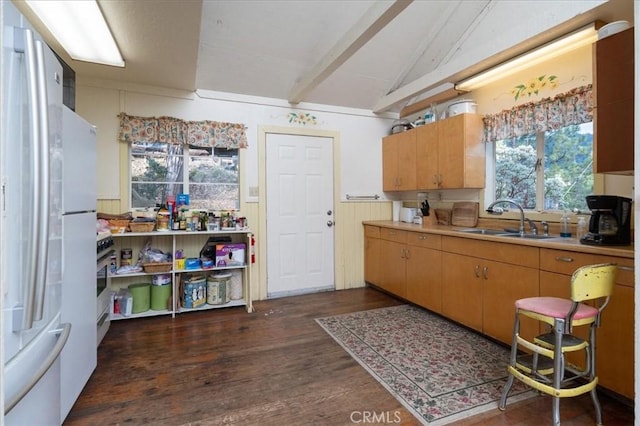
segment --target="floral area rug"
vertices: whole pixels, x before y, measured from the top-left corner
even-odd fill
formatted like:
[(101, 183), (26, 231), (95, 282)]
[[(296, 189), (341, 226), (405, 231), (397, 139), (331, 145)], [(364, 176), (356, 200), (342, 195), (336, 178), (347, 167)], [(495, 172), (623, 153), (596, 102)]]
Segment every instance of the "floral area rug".
[[(496, 407), (506, 379), (509, 353), (507, 349), (481, 336), (420, 308), (409, 305), (400, 305), (392, 307), (316, 319), (317, 323), (425, 425), (432, 426), (446, 424)], [(508, 403), (535, 395), (517, 380), (509, 393)]]

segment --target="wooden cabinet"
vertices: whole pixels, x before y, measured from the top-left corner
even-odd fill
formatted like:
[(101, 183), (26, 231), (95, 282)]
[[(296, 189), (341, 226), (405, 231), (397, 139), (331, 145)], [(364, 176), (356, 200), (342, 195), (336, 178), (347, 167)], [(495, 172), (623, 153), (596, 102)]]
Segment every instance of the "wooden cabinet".
[(408, 235), (406, 274), (406, 298), (410, 301), (437, 313), (442, 313), (442, 265), (441, 236), (432, 234), (409, 232)]
[[(132, 250), (135, 263), (138, 254), (149, 240), (152, 248), (158, 249), (166, 253), (175, 254), (177, 250), (181, 250), (186, 258), (199, 258), (201, 250), (205, 245), (210, 237), (224, 237), (231, 243), (244, 244), (243, 253), (243, 260), (228, 266), (216, 266), (205, 269), (201, 268), (185, 269), (175, 259), (169, 270), (165, 272), (137, 272), (125, 274), (110, 274), (112, 291), (116, 291), (121, 288), (125, 288), (134, 283), (144, 283), (153, 284), (154, 276), (162, 275), (169, 277), (171, 289), (168, 309), (158, 310), (149, 310), (127, 316), (112, 314), (111, 319), (115, 320), (168, 314), (172, 316), (179, 313), (234, 306), (245, 306), (248, 312), (252, 311), (249, 252), (251, 231), (247, 230), (232, 231), (197, 232), (175, 231), (139, 233), (135, 232), (113, 234), (116, 253), (125, 248)], [(230, 273), (232, 281), (237, 279), (241, 281), (242, 293), (240, 299), (230, 299), (228, 303), (220, 304), (206, 303), (194, 308), (186, 308), (180, 304), (181, 299), (180, 284), (182, 276), (186, 274), (193, 274), (205, 277), (216, 273)], [(204, 295), (206, 300), (206, 288)]]
[[(443, 258), (442, 313), (446, 316), (505, 343), (510, 344), (512, 340), (515, 301), (525, 297), (533, 297), (538, 295), (538, 248), (453, 237), (444, 237), (442, 241)], [(521, 333), (525, 336), (534, 337), (539, 329), (535, 321), (524, 319), (521, 325)]]
[(382, 145), (383, 179), (383, 191), (403, 191), (416, 189), (416, 130), (412, 129), (404, 132), (391, 135), (383, 138)]
[(376, 227), (365, 225), (365, 281), (396, 295), (438, 313), (441, 311), (441, 256), (440, 247), (441, 237), (438, 235)]
[(381, 269), (379, 287), (402, 298), (406, 297), (406, 254), (407, 248), (406, 246), (407, 232), (405, 231), (386, 228), (380, 228)]
[[(540, 295), (566, 298), (570, 298), (570, 284), (571, 276), (576, 269), (585, 265), (601, 263), (617, 263), (620, 267), (613, 294), (608, 305), (602, 313), (602, 322), (597, 334), (596, 367), (600, 385), (629, 398), (634, 399), (634, 383), (633, 379), (634, 359), (634, 284), (633, 259), (549, 249), (540, 249)], [(586, 330), (575, 331), (585, 336)], [(571, 359), (576, 363), (581, 360)]]
[[(527, 297), (546, 296), (570, 298), (570, 277), (579, 266), (601, 263), (616, 263), (620, 267), (613, 295), (602, 316), (602, 324), (597, 333), (597, 372), (600, 385), (629, 398), (634, 399), (634, 284), (633, 259), (514, 244), (365, 225), (365, 280), (405, 299), (445, 316), (506, 344), (511, 344), (516, 300)], [(546, 330), (545, 326), (530, 318), (522, 318), (521, 333), (528, 340)], [(570, 354), (570, 361), (579, 365), (585, 361), (580, 354)], [(585, 336), (586, 330), (575, 329), (576, 334)]]
[(485, 188), (485, 148), (482, 142), (483, 125), (482, 116), (475, 114), (460, 114), (453, 117), (431, 123), (417, 128), (416, 153), (417, 168), (416, 185), (418, 190), (431, 189)]
[(364, 278), (366, 282), (376, 285), (380, 285), (381, 278), (381, 251), (380, 228), (375, 226), (365, 225), (364, 228), (364, 245), (365, 249), (364, 256)]
[(594, 42), (593, 80), (594, 106), (593, 118), (594, 128), (594, 172), (599, 173), (613, 173), (632, 174), (634, 169), (634, 28), (629, 29)]

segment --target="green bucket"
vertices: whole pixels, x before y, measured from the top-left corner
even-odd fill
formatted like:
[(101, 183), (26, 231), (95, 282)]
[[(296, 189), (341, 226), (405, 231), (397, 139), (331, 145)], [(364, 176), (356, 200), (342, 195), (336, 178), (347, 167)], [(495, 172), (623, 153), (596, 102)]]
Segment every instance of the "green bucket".
[(136, 283), (128, 286), (133, 298), (132, 313), (139, 313), (144, 312), (149, 310), (150, 306), (150, 289), (151, 285), (148, 283)]
[(150, 304), (152, 310), (168, 310), (168, 302), (171, 292), (172, 287), (170, 283), (160, 285), (152, 285), (151, 288), (151, 306)]

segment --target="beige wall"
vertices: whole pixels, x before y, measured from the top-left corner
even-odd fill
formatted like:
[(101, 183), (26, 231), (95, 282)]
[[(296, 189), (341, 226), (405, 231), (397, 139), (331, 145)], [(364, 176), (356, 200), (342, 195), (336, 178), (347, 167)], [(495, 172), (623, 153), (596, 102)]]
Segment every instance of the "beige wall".
[[(364, 286), (364, 242), (362, 222), (366, 220), (385, 220), (391, 218), (391, 203), (385, 200), (373, 202), (355, 202), (346, 200), (345, 193), (362, 195), (372, 193), (385, 197), (381, 190), (381, 137), (387, 134), (393, 120), (354, 110), (323, 108), (304, 110), (316, 117), (316, 125), (296, 125), (289, 122), (287, 113), (293, 109), (259, 99), (255, 102), (246, 102), (246, 99), (232, 100), (203, 99), (195, 94), (168, 91), (163, 89), (143, 87), (121, 86), (114, 82), (96, 81), (78, 80), (77, 112), (98, 128), (99, 182), (98, 212), (119, 213), (128, 211), (128, 147), (117, 141), (118, 113), (122, 111), (135, 115), (148, 116), (168, 115), (186, 119), (206, 119), (245, 123), (250, 147), (240, 151), (241, 214), (247, 217), (250, 227), (256, 236), (256, 263), (252, 269), (252, 299), (257, 300), (266, 298), (266, 234), (260, 212), (264, 211), (260, 197), (249, 197), (248, 187), (261, 188), (258, 171), (263, 165), (257, 153), (259, 127), (276, 125), (285, 132), (298, 133), (329, 132), (338, 136), (339, 142), (334, 162), (339, 170), (336, 176), (335, 207), (335, 289), (346, 289)], [(376, 171), (367, 173), (367, 167)], [(356, 179), (363, 179), (363, 183), (358, 183)]]

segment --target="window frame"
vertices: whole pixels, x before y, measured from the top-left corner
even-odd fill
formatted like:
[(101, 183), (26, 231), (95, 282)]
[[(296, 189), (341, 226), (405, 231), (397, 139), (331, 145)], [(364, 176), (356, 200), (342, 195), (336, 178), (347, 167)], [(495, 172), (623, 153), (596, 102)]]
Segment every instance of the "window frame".
[[(544, 210), (544, 181), (545, 159), (544, 151), (545, 143), (545, 131), (536, 132), (536, 155), (539, 162), (536, 172), (536, 183), (543, 182), (543, 184), (536, 184), (536, 206), (543, 206), (543, 209), (524, 209), (525, 214), (533, 220), (544, 220), (554, 222), (559, 222), (563, 214), (563, 210)], [(487, 159), (486, 164), (486, 183), (484, 191), (480, 198), (484, 203), (484, 207), (495, 201), (496, 179), (495, 173), (496, 167), (496, 142), (486, 142), (485, 154)], [(602, 193), (604, 189), (604, 179), (602, 175), (593, 172), (593, 193)], [(507, 219), (519, 219), (521, 215), (509, 206), (505, 206), (505, 211), (502, 218)], [(480, 215), (482, 217), (495, 219), (495, 216), (487, 214), (482, 207)], [(580, 210), (579, 214), (588, 213)], [(593, 154), (595, 157), (595, 151), (592, 145)]]
[[(147, 210), (152, 207), (132, 207), (132, 184), (135, 183), (132, 179), (133, 144), (124, 142), (121, 146), (120, 156), (123, 161), (121, 161), (121, 176), (127, 176), (126, 183), (121, 184), (121, 192), (126, 195), (128, 211)], [(189, 170), (190, 158), (190, 149), (196, 149), (201, 148), (196, 146), (185, 146), (181, 145), (182, 151), (180, 155), (183, 161), (182, 168), (182, 181), (176, 181), (175, 185), (182, 185), (183, 189), (183, 193), (190, 194)], [(242, 165), (242, 150), (238, 148), (230, 148), (236, 153), (237, 159), (236, 167), (237, 179), (237, 196), (233, 210), (239, 210), (241, 202), (242, 174), (241, 175)], [(224, 149), (220, 148), (211, 147), (212, 153), (215, 156), (216, 149)], [(206, 208), (213, 211), (220, 210), (215, 208)], [(193, 185), (204, 185), (193, 181)], [(218, 158), (223, 158), (227, 156), (218, 155)], [(198, 209), (204, 209), (201, 207), (191, 207)], [(228, 185), (230, 183), (223, 182), (221, 183)]]

